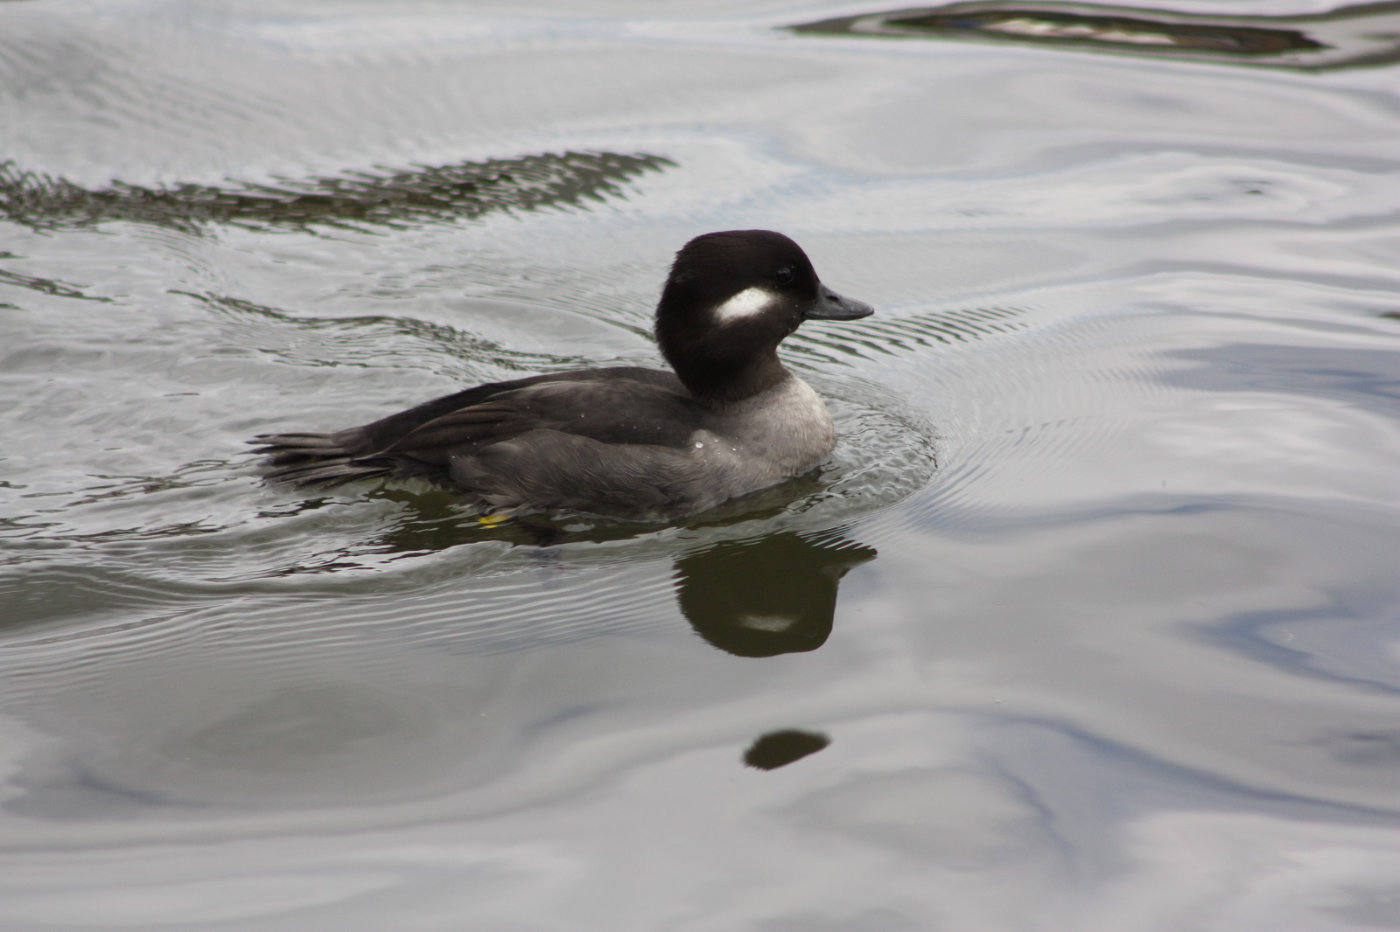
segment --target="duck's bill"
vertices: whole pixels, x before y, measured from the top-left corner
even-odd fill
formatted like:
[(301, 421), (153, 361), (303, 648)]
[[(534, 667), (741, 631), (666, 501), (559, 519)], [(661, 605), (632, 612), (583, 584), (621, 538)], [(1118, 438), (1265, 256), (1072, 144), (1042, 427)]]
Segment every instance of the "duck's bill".
[(874, 309), (866, 303), (840, 295), (824, 285), (818, 285), (818, 298), (807, 311), (805, 315), (807, 319), (836, 320), (854, 320), (874, 314)]

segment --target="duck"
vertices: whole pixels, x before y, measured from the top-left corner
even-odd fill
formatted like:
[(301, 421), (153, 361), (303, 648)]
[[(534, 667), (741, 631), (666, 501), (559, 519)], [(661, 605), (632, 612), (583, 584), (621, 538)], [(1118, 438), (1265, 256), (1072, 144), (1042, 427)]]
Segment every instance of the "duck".
[(853, 321), (874, 313), (871, 305), (838, 294), (820, 281), (806, 253), (789, 237), (767, 229), (709, 232), (689, 240), (675, 256), (655, 310), (654, 336), (671, 371), (633, 366), (587, 368), (477, 385), (359, 426), (327, 432), (264, 433), (250, 440), (264, 457), (265, 480), (300, 487), (332, 486), (358, 479), (421, 477), (454, 490), (489, 515), (505, 517), (535, 513), (581, 513), (631, 519), (671, 519), (696, 514), (815, 470), (833, 451), (837, 434), (822, 397), (783, 364), (776, 348), (807, 321)]

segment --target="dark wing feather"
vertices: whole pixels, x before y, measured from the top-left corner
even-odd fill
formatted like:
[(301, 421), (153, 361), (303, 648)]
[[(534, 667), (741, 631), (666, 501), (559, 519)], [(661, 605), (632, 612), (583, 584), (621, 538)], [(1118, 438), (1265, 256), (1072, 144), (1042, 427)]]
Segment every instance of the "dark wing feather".
[(267, 478), (299, 484), (335, 484), (353, 479), (394, 475), (425, 475), (444, 479), (450, 459), (541, 428), (611, 444), (640, 444), (682, 448), (701, 419), (702, 411), (673, 374), (633, 366), (559, 373), (481, 385), (430, 401), (363, 426), (327, 433), (293, 432), (261, 435), (253, 441), (267, 457)]
[(679, 448), (685, 446), (701, 421), (703, 410), (682, 389), (624, 378), (606, 380), (588, 379), (577, 380), (561, 379), (527, 385), (496, 394), (490, 400), (453, 410), (419, 426), (376, 453), (408, 456), (435, 464), (445, 464), (449, 455), (473, 451), (532, 431), (547, 430), (616, 445), (650, 445)]

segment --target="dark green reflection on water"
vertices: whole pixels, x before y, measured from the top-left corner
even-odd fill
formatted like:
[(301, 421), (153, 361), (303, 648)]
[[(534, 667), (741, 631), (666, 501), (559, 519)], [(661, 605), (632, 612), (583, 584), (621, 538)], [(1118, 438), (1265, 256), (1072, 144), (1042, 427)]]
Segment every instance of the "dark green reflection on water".
[(794, 25), (788, 28), (799, 33), (907, 38), (972, 39), (1119, 52), (1126, 54), (1303, 70), (1322, 70), (1384, 65), (1400, 61), (1400, 3), (1390, 2), (1343, 7), (1321, 14), (1288, 16), (1216, 15), (1091, 4), (971, 2), (859, 14)]
[[(221, 315), (244, 322), (260, 320), (299, 331), (325, 331), (347, 337), (367, 331), (412, 338), (456, 358), (489, 361), (502, 369), (532, 374), (586, 366), (593, 361), (587, 357), (519, 351), (454, 327), (413, 317), (370, 314), (331, 316), (299, 314), (231, 296), (171, 289), (170, 294), (185, 296)], [(356, 353), (342, 347), (332, 356), (321, 356), (294, 332), (286, 338), (262, 337), (257, 351), (295, 365), (308, 366), (356, 366), (366, 368), (398, 362), (379, 340), (359, 342)]]
[(0, 217), (37, 228), (86, 225), (115, 220), (151, 223), (195, 231), (206, 222), (259, 229), (284, 229), (395, 227), (475, 218), (494, 211), (584, 206), (589, 202), (624, 196), (623, 184), (645, 173), (661, 171), (676, 164), (665, 158), (648, 154), (570, 151), (394, 170), (381, 168), (263, 184), (235, 182), (220, 186), (185, 183), (147, 188), (115, 181), (105, 188), (89, 189), (49, 174), (22, 170), (11, 161), (0, 161)]
[[(44, 294), (59, 297), (108, 303), (111, 299), (104, 296), (88, 294), (79, 287), (53, 279), (29, 275), (0, 267), (0, 284), (24, 288)], [(0, 251), (0, 260), (18, 258), (14, 253)], [(14, 305), (4, 305), (10, 307)]]

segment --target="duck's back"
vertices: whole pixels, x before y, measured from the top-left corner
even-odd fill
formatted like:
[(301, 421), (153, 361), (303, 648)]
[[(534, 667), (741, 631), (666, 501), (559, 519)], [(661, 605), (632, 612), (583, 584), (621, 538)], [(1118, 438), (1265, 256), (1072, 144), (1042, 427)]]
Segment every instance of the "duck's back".
[(425, 403), (370, 424), (330, 433), (292, 433), (265, 435), (257, 439), (270, 456), (268, 478), (302, 484), (330, 484), (378, 476), (420, 476), (454, 485), (494, 508), (571, 509), (633, 513), (671, 512), (694, 494), (693, 438), (707, 414), (672, 373), (636, 367), (616, 367), (554, 374), (481, 385)]

